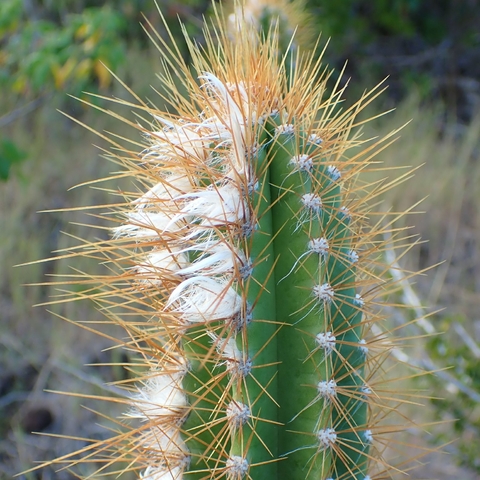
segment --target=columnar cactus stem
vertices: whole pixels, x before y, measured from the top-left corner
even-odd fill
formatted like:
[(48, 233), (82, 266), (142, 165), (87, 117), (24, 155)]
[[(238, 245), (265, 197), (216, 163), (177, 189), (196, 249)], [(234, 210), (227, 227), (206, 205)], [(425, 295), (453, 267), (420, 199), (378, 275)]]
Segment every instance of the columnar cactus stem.
[(305, 153), (299, 144), (305, 143), (305, 132), (291, 123), (284, 123), (280, 115), (273, 121), (271, 155), (271, 177), (274, 225), (275, 236), (274, 249), (278, 261), (275, 277), (279, 280), (276, 288), (278, 320), (291, 327), (279, 331), (278, 349), (282, 354), (282, 362), (279, 366), (279, 392), (292, 392), (285, 397), (280, 410), (280, 421), (289, 428), (280, 438), (280, 451), (287, 455), (286, 465), (282, 465), (288, 476), (294, 478), (305, 473), (305, 468), (315, 478), (324, 478), (329, 470), (331, 448), (322, 448), (316, 436), (329, 425), (329, 416), (324, 413), (324, 399), (318, 397), (316, 389), (319, 382), (330, 380), (330, 371), (327, 350), (318, 346), (317, 334), (328, 331), (329, 320), (326, 315), (335, 292), (327, 285), (322, 283), (326, 256), (309, 250), (309, 243), (322, 238), (321, 224), (323, 209), (322, 200), (315, 190), (315, 157)]
[[(362, 143), (352, 132), (357, 114), (376, 94), (366, 95), (353, 107), (342, 113), (338, 107), (343, 90), (336, 88), (325, 98), (327, 77), (312, 56), (291, 55), (291, 60), (280, 60), (278, 30), (260, 33), (237, 14), (235, 23), (244, 33), (231, 42), (222, 26), (206, 31), (207, 45), (205, 51), (187, 39), (197, 74), (196, 79), (181, 58), (172, 58), (170, 47), (160, 39), (159, 50), (182, 77), (186, 95), (182, 98), (168, 74), (163, 78), (177, 115), (140, 106), (156, 120), (151, 128), (138, 127), (150, 141), (148, 147), (134, 158), (128, 150), (116, 157), (128, 168), (139, 193), (126, 194), (126, 203), (119, 208), (121, 226), (114, 227), (112, 241), (86, 246), (86, 256), (96, 249), (120, 269), (118, 275), (97, 280), (107, 291), (95, 301), (106, 303), (109, 320), (124, 327), (131, 339), (127, 346), (141, 358), (146, 370), (136, 383), (137, 393), (129, 398), (129, 418), (140, 420), (140, 426), (97, 446), (102, 461), (108, 451), (107, 466), (122, 460), (144, 480), (198, 480), (211, 479), (366, 480), (386, 466), (381, 458), (376, 466), (371, 445), (374, 433), (381, 428), (372, 420), (371, 408), (382, 403), (378, 392), (373, 403), (369, 381), (381, 362), (379, 353), (371, 363), (367, 337), (372, 323), (379, 319), (362, 296), (366, 287), (372, 289), (377, 280), (373, 266), (382, 247), (373, 241), (382, 228), (368, 230), (369, 198), (376, 195), (375, 185), (357, 185), (358, 173), (367, 169), (378, 142), (349, 159), (347, 150)], [(126, 309), (126, 317), (110, 306), (113, 300)]]

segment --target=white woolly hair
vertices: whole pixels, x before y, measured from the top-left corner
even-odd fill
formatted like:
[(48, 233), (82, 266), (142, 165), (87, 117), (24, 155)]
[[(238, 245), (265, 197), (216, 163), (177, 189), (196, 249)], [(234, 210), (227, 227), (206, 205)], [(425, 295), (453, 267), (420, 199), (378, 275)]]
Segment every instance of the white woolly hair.
[(145, 480), (181, 480), (185, 469), (189, 462), (189, 457), (185, 442), (181, 439), (180, 431), (177, 425), (166, 426), (159, 424), (142, 433), (139, 443), (149, 454), (146, 461), (150, 464), (139, 477)]
[(231, 337), (227, 340), (218, 338), (216, 342), (217, 344), (217, 349), (222, 356), (228, 361), (237, 362), (243, 360), (243, 356), (242, 352), (238, 349), (235, 338)]
[[(221, 108), (217, 115), (218, 117), (220, 113), (220, 120), (231, 133), (232, 137), (232, 144), (235, 164), (231, 166), (239, 175), (246, 175), (245, 148), (245, 118), (249, 119), (249, 114), (247, 111), (243, 112), (230, 93), (228, 89), (228, 85), (223, 84), (215, 75), (206, 72), (199, 78), (205, 80), (205, 86), (208, 87), (218, 101)], [(240, 92), (242, 97), (247, 97), (246, 92), (241, 92), (242, 85), (235, 85), (236, 90)], [(242, 106), (244, 109), (248, 104), (245, 100)]]
[(204, 253), (192, 263), (178, 270), (177, 274), (182, 276), (193, 275), (210, 275), (221, 276), (235, 271), (235, 266), (241, 267), (247, 265), (247, 261), (243, 252), (223, 242), (213, 240), (194, 245), (191, 249), (197, 251), (203, 251)]
[(230, 318), (239, 313), (242, 307), (242, 299), (234, 289), (230, 287), (230, 282), (221, 281), (205, 276), (197, 276), (186, 280), (176, 287), (171, 294), (166, 307), (170, 308), (179, 313), (184, 320), (191, 323), (199, 323)]
[[(150, 146), (143, 152), (142, 161), (158, 171), (155, 184), (131, 203), (132, 210), (126, 214), (126, 222), (113, 230), (114, 237), (134, 238), (138, 242), (145, 242), (143, 249), (152, 248), (140, 255), (133, 270), (140, 282), (161, 283), (166, 274), (179, 283), (170, 294), (163, 311), (186, 323), (205, 323), (235, 317), (242, 312), (244, 301), (232, 286), (234, 275), (252, 268), (244, 253), (236, 248), (231, 241), (225, 241), (217, 228), (232, 226), (239, 228), (250, 221), (249, 205), (244, 197), (246, 188), (255, 180), (248, 166), (246, 147), (246, 124), (256, 120), (255, 113), (248, 110), (249, 96), (243, 84), (228, 85), (209, 72), (200, 77), (207, 92), (209, 106), (200, 116), (198, 122), (179, 122), (160, 117), (154, 117), (164, 128), (149, 134)], [(142, 480), (182, 480), (188, 461), (188, 450), (181, 436), (179, 425), (188, 408), (188, 399), (181, 385), (185, 371), (177, 366), (167, 371), (151, 371), (131, 400), (131, 411), (126, 415), (144, 422), (145, 427), (138, 439), (149, 466), (139, 475)], [(220, 359), (231, 375), (246, 376), (252, 364), (238, 348), (234, 337), (224, 339), (208, 332), (213, 339)], [(242, 475), (248, 470), (248, 462), (241, 457), (232, 456), (226, 463), (227, 477)], [(212, 167), (211, 185), (205, 187), (193, 179), (192, 172)], [(242, 408), (240, 403), (228, 413), (242, 423), (248, 415), (248, 407)], [(154, 246), (153, 242), (159, 237), (163, 246)], [(216, 152), (213, 156), (212, 143)]]
[(218, 131), (205, 131), (203, 124), (195, 123), (176, 124), (162, 117), (155, 116), (155, 119), (167, 127), (162, 130), (149, 133), (152, 140), (152, 144), (148, 150), (148, 154), (144, 155), (144, 159), (154, 159), (161, 162), (170, 160), (173, 158), (183, 158), (189, 160), (196, 159), (203, 162), (207, 159), (210, 151), (209, 146), (212, 141), (219, 140), (220, 136)]
[(168, 273), (173, 273), (177, 275), (181, 274), (182, 269), (187, 268), (189, 264), (188, 257), (185, 253), (180, 253), (178, 249), (173, 249), (169, 250), (165, 249), (157, 249), (154, 250), (144, 257), (144, 259), (138, 262), (134, 269), (137, 275), (137, 279), (147, 283), (157, 284), (162, 283), (162, 276)]
[(186, 219), (190, 222), (197, 223), (203, 227), (213, 227), (234, 224), (247, 218), (247, 214), (248, 208), (246, 204), (241, 191), (233, 184), (230, 182), (218, 187), (208, 187), (207, 189), (183, 195), (178, 198), (184, 200), (185, 204), (177, 215), (173, 215), (166, 227), (168, 229), (177, 222)]
[(153, 417), (168, 416), (177, 416), (182, 414), (184, 409), (187, 405), (187, 399), (181, 385), (183, 373), (160, 373), (157, 375), (151, 376), (144, 384), (132, 401), (134, 409), (130, 416), (145, 420), (149, 420)]
[(144, 238), (149, 237), (156, 238), (160, 237), (163, 232), (175, 232), (180, 230), (182, 225), (172, 221), (174, 214), (167, 212), (157, 213), (139, 209), (139, 210), (128, 213), (127, 222), (123, 225), (112, 229), (114, 238), (125, 237)]
[(139, 476), (143, 480), (182, 480), (184, 476), (184, 467), (176, 466), (172, 468), (165, 469), (165, 467), (149, 467)]
[(159, 421), (147, 430), (143, 431), (141, 436), (138, 438), (138, 442), (144, 451), (148, 451), (150, 459), (154, 464), (162, 467), (168, 462), (177, 465), (183, 461), (185, 462), (187, 449), (185, 443), (181, 437), (179, 427), (173, 423), (167, 423)]
[(132, 202), (138, 209), (144, 209), (144, 208), (157, 205), (161, 207), (163, 206), (162, 201), (169, 200), (174, 200), (179, 196), (192, 191), (196, 186), (192, 184), (192, 180), (183, 172), (181, 173), (171, 173), (164, 176), (161, 182), (158, 183), (145, 193)]

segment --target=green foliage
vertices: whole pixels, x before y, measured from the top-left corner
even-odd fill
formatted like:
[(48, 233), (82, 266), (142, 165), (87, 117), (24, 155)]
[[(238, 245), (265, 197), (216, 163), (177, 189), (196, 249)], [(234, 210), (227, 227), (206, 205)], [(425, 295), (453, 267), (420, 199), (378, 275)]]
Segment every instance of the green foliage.
[[(430, 376), (430, 389), (441, 392), (441, 398), (432, 399), (437, 419), (453, 421), (453, 430), (458, 438), (454, 445), (455, 449), (458, 450), (458, 462), (480, 473), (480, 460), (478, 456), (478, 438), (480, 438), (480, 411), (479, 407), (480, 393), (480, 371), (479, 366), (480, 350), (470, 335), (466, 331), (462, 324), (468, 325), (466, 321), (459, 318), (445, 318), (442, 324), (442, 329), (446, 331), (455, 331), (458, 335), (450, 336), (443, 335), (432, 337), (426, 345), (427, 351), (438, 365), (446, 367), (452, 366), (446, 371), (452, 378), (446, 389), (446, 379), (440, 376)], [(448, 443), (447, 435), (441, 434), (446, 437), (441, 439)]]
[(364, 42), (370, 42), (381, 36), (399, 35), (405, 38), (410, 38), (417, 34), (428, 44), (434, 44), (440, 41), (449, 34), (450, 25), (447, 21), (451, 11), (450, 2), (446, 1), (394, 0), (375, 0), (371, 1), (359, 0), (345, 0), (341, 2), (331, 2), (320, 0), (312, 0), (308, 3), (316, 8), (323, 19), (321, 28), (324, 32), (337, 38), (355, 39)]
[(21, 0), (8, 0), (0, 5), (0, 30), (3, 36), (3, 51), (0, 58), (0, 87), (21, 95), (35, 94), (53, 87), (62, 90), (67, 89), (75, 95), (86, 89), (105, 88), (110, 84), (111, 78), (104, 66), (116, 70), (125, 56), (126, 46), (122, 37), (128, 29), (128, 23), (123, 15), (109, 6), (86, 8), (82, 12), (56, 17), (53, 11), (42, 12), (42, 16), (33, 17), (24, 12)]
[(23, 151), (13, 142), (7, 139), (0, 139), (0, 180), (6, 181), (9, 177), (10, 171), (12, 166), (19, 163), (27, 158), (27, 154)]
[[(53, 0), (47, 1), (33, 0), (24, 5), (23, 0), (3, 0), (0, 5), (0, 86), (15, 95), (37, 95), (39, 91), (56, 89), (79, 96), (83, 90), (92, 91), (109, 87), (110, 79), (104, 65), (115, 71), (122, 63), (129, 44), (148, 46), (148, 40), (143, 31), (147, 19), (154, 22), (154, 29), (164, 30), (159, 21), (154, 0)], [(344, 0), (335, 2), (326, 0), (309, 0), (311, 26), (328, 38), (335, 38), (335, 45), (330, 50), (329, 59), (331, 64), (342, 64), (346, 58), (350, 59), (350, 67), (377, 79), (390, 75), (399, 79), (400, 92), (410, 92), (410, 83), (419, 81), (429, 94), (436, 91), (435, 81), (424, 82), (425, 76), (441, 75), (464, 68), (466, 58), (475, 61), (475, 48), (478, 44), (477, 26), (480, 19), (480, 10), (470, 6), (468, 0)], [(207, 0), (184, 0), (180, 3), (169, 0), (161, 0), (160, 5), (174, 38), (184, 54), (188, 55), (177, 20), (180, 16), (190, 36), (199, 36), (200, 19), (208, 10)], [(394, 57), (405, 58), (422, 54), (429, 48), (440, 48), (440, 54), (413, 63), (412, 68), (395, 64)]]
[(389, 76), (390, 95), (397, 98), (409, 95), (417, 82), (428, 100), (442, 98), (465, 120), (470, 119), (475, 113), (470, 101), (463, 98), (469, 95), (469, 88), (461, 79), (469, 78), (477, 81), (480, 77), (480, 65), (478, 26), (480, 22), (480, 7), (468, 0), (344, 0), (340, 1), (308, 0), (317, 17), (318, 32), (327, 38), (335, 39), (329, 54), (330, 63), (340, 67), (348, 60), (347, 69), (348, 76), (377, 82)]
[[(3, 0), (0, 4), (0, 87), (14, 96), (32, 97), (44, 92), (56, 90), (79, 96), (85, 91), (94, 92), (109, 89), (112, 79), (107, 70), (117, 71), (127, 55), (127, 48), (133, 45), (144, 47), (151, 45), (143, 29), (152, 21), (155, 29), (161, 30), (161, 21), (155, 13), (157, 8), (154, 0), (104, 0), (100, 1), (76, 0), (40, 2), (32, 1), (25, 7), (23, 0)], [(190, 20), (195, 16), (199, 16), (205, 9), (203, 0), (192, 0), (178, 5), (168, 1), (162, 3), (167, 23), (178, 24), (177, 16), (186, 19), (188, 32), (197, 33), (199, 26)], [(174, 37), (182, 37), (181, 28), (173, 30)]]

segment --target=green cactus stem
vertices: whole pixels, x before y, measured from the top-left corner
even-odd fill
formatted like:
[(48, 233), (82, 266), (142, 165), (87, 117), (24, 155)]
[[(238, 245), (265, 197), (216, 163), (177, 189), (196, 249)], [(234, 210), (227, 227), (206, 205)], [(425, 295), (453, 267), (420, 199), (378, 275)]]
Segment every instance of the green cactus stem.
[[(375, 150), (381, 150), (384, 140), (368, 143), (355, 134), (356, 116), (378, 94), (375, 90), (342, 112), (340, 105), (343, 90), (336, 85), (326, 96), (328, 76), (312, 54), (303, 55), (300, 49), (278, 56), (280, 27), (258, 32), (259, 25), (238, 15), (231, 31), (221, 23), (205, 31), (205, 49), (187, 39), (195, 72), (158, 36), (157, 49), (182, 82), (181, 90), (167, 73), (162, 80), (175, 115), (141, 104), (140, 108), (154, 119), (152, 125), (136, 126), (148, 141), (140, 153), (116, 150), (115, 159), (126, 167), (134, 186), (122, 205), (115, 205), (116, 220), (111, 241), (88, 244), (78, 255), (92, 256), (92, 250), (112, 263), (112, 276), (84, 279), (104, 289), (105, 293), (94, 297), (111, 323), (123, 326), (130, 340), (124, 343), (144, 371), (128, 386), (126, 432), (82, 451), (100, 462), (99, 475), (110, 467), (126, 476), (131, 472), (145, 480), (274, 480), (366, 480), (385, 473), (387, 464), (371, 445), (381, 428), (372, 412), (395, 397), (374, 392), (371, 379), (387, 357), (390, 345), (373, 340), (370, 327), (382, 318), (372, 309), (374, 287), (389, 280), (377, 277), (376, 266), (383, 244), (373, 239), (384, 230), (369, 227), (369, 200), (377, 194), (376, 186), (360, 182), (359, 176), (370, 167)], [(369, 352), (370, 344), (377, 344), (374, 357)]]

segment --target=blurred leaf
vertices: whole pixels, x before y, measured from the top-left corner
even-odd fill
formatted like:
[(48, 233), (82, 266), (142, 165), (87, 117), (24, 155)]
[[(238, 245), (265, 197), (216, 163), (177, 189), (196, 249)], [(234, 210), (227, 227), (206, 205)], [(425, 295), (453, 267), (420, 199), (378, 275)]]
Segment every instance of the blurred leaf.
[(8, 179), (10, 171), (11, 166), (20, 162), (27, 158), (27, 153), (18, 148), (16, 144), (11, 141), (7, 139), (2, 139), (0, 142), (0, 179), (4, 181)]
[(74, 94), (84, 89), (94, 91), (99, 88), (108, 88), (111, 81), (101, 64), (107, 65), (114, 70), (123, 62), (126, 56), (126, 45), (125, 38), (130, 24), (120, 11), (111, 7), (108, 3), (97, 7), (81, 8), (79, 13), (69, 13), (54, 2), (41, 8), (38, 17), (30, 19), (20, 0), (0, 0), (0, 32), (4, 21), (11, 25), (14, 19), (16, 26), (0, 39), (2, 50), (0, 58), (0, 84), (3, 88), (22, 95), (29, 95), (54, 89), (59, 90), (66, 89)]
[(110, 85), (112, 78), (111, 74), (108, 70), (108, 65), (104, 62), (99, 61), (101, 60), (96, 60), (93, 66), (94, 71), (99, 82), (100, 88), (106, 88)]
[(88, 78), (92, 69), (93, 61), (89, 58), (85, 58), (76, 65), (75, 74), (76, 79), (83, 81), (87, 78)]
[(52, 65), (52, 74), (54, 78), (56, 88), (60, 90), (60, 89), (64, 88), (65, 84), (67, 80), (71, 75), (75, 68), (77, 64), (77, 60), (71, 56), (61, 67), (58, 63)]
[(0, 38), (5, 35), (15, 30), (19, 24), (22, 14), (23, 5), (22, 4), (22, 0), (3, 0), (0, 4)]

